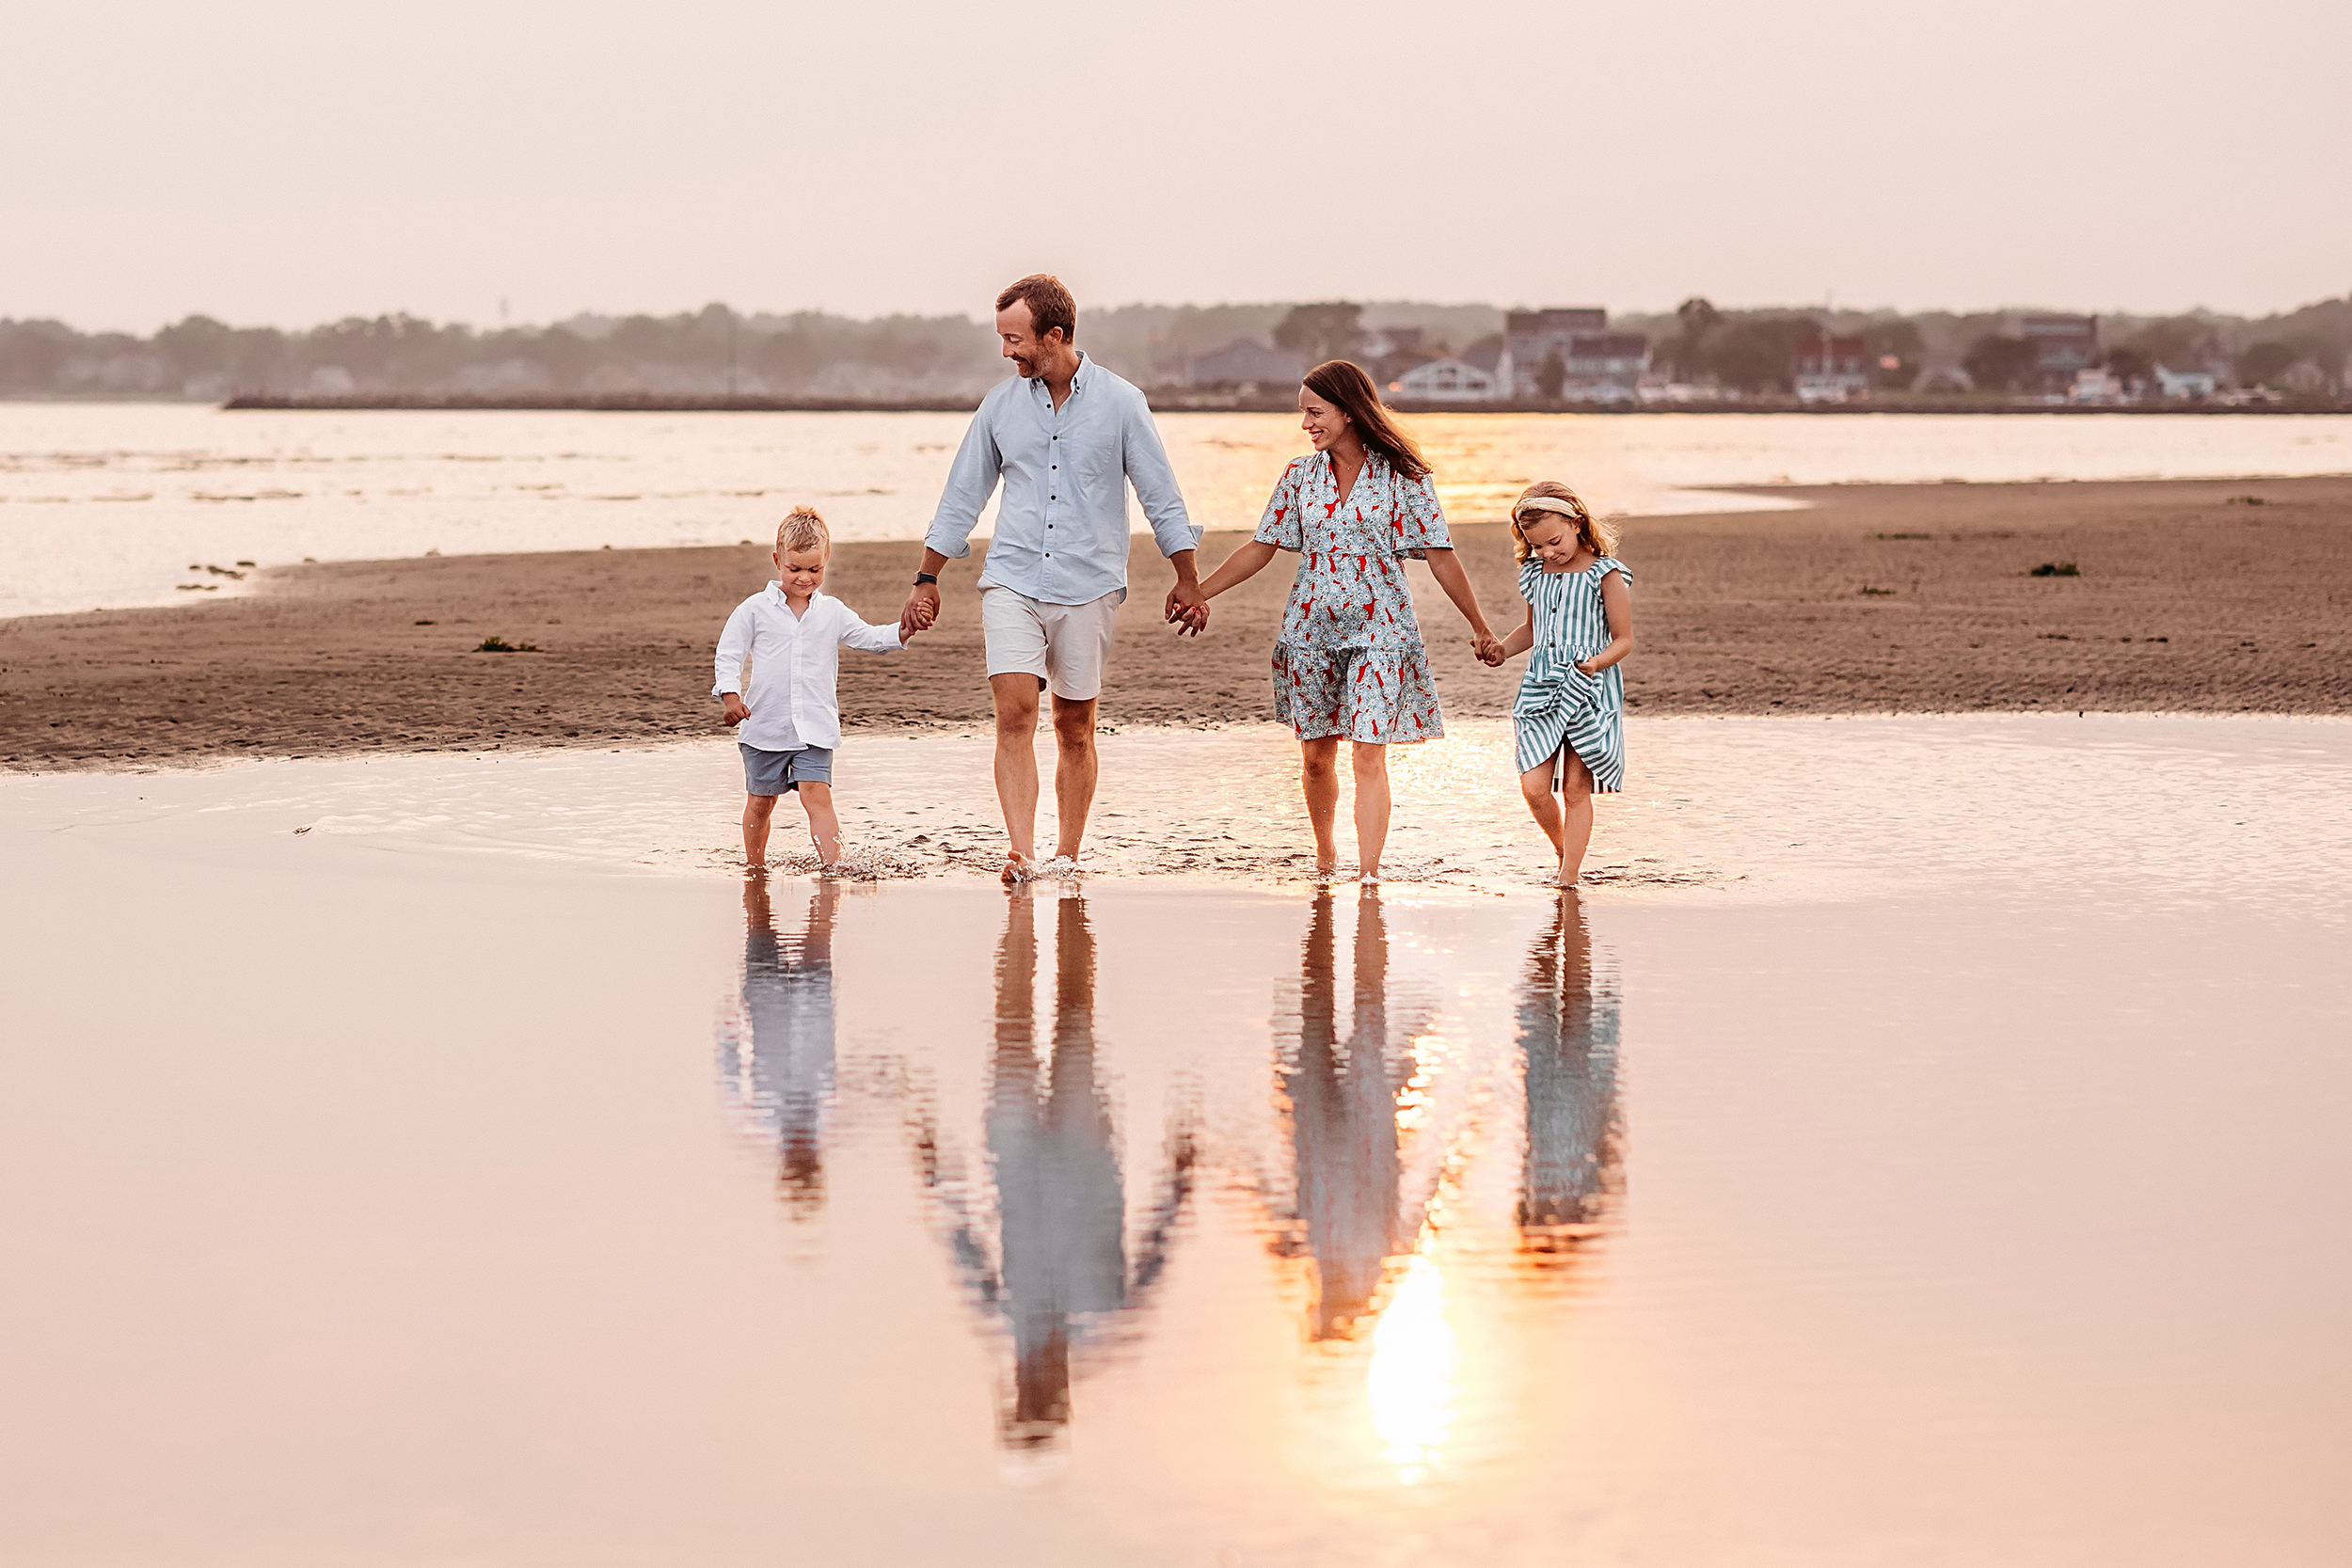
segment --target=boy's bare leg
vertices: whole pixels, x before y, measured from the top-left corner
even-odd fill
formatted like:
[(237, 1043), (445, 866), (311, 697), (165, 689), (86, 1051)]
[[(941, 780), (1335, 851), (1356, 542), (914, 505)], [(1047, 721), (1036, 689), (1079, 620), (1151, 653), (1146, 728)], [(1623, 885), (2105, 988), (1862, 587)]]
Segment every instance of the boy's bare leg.
[(1357, 741), (1351, 746), (1355, 786), (1355, 819), (1359, 853), (1359, 874), (1363, 879), (1376, 879), (1391, 819), (1391, 793), (1387, 764), (1388, 745)]
[(776, 796), (747, 795), (746, 804), (741, 820), (746, 864), (753, 866), (765, 865), (772, 814), (776, 803)]
[(1571, 747), (1563, 752), (1563, 825), (1560, 884), (1573, 887), (1579, 877), (1594, 826), (1593, 782), (1589, 769)]
[(840, 830), (829, 784), (804, 782), (797, 786), (820, 865), (831, 867), (840, 861)]
[(1302, 784), (1316, 848), (1317, 872), (1327, 875), (1336, 869), (1335, 818), (1339, 794), (1336, 763), (1339, 738), (1332, 736), (1301, 740)]
[(1537, 767), (1521, 773), (1520, 779), (1523, 797), (1533, 816), (1549, 840), (1557, 857), (1565, 855), (1564, 822), (1559, 799), (1552, 787), (1554, 765), (1548, 760)]
[(1009, 837), (1009, 854), (1002, 879), (1011, 883), (1031, 863), (1034, 854), (1034, 817), (1040, 791), (1034, 747), (1039, 704), (1039, 682), (1035, 675), (1017, 672), (990, 677), (996, 724), (994, 781)]
[(1057, 749), (1056, 789), (1057, 818), (1057, 855), (1074, 862), (1079, 855), (1097, 784), (1099, 763), (1094, 737), (1099, 699), (1071, 700), (1056, 695), (1052, 698), (1052, 713)]

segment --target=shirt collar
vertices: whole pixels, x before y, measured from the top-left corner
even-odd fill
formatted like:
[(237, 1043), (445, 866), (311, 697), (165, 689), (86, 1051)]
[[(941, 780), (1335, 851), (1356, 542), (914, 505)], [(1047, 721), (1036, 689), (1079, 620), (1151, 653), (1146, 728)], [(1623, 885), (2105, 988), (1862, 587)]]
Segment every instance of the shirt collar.
[[(1073, 374), (1071, 385), (1071, 393), (1073, 397), (1083, 390), (1090, 377), (1093, 363), (1086, 352), (1082, 350), (1078, 352), (1079, 365)], [(1050, 400), (1050, 391), (1042, 375), (1026, 378), (1033, 388), (1033, 395), (1044, 395)]]

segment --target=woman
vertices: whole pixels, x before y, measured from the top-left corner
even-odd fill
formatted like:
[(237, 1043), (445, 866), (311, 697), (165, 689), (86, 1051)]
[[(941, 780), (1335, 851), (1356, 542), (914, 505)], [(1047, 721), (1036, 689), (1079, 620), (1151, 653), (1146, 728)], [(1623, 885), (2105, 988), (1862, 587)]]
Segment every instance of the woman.
[(1472, 629), (1482, 659), (1497, 647), (1453, 548), (1425, 459), (1384, 406), (1364, 372), (1349, 361), (1332, 359), (1308, 373), (1297, 396), (1303, 425), (1315, 451), (1290, 463), (1251, 541), (1238, 548), (1201, 587), (1209, 599), (1256, 575), (1282, 549), (1301, 556), (1272, 658), (1277, 717), (1290, 723), (1301, 743), (1303, 781), (1320, 875), (1336, 870), (1337, 754), (1340, 739), (1352, 741), (1359, 874), (1364, 882), (1376, 882), (1391, 809), (1386, 748), (1442, 736), (1439, 710), (1401, 561), (1422, 559)]

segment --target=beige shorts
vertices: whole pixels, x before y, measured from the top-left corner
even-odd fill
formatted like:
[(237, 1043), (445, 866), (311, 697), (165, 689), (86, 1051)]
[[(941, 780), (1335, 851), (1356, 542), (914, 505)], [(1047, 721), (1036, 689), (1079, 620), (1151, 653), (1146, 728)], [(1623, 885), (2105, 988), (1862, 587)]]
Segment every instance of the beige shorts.
[(1116, 590), (1083, 605), (1064, 605), (1034, 600), (1003, 586), (981, 589), (980, 600), (988, 674), (1030, 673), (1059, 697), (1072, 702), (1099, 699), (1112, 647), (1115, 613), (1121, 596)]

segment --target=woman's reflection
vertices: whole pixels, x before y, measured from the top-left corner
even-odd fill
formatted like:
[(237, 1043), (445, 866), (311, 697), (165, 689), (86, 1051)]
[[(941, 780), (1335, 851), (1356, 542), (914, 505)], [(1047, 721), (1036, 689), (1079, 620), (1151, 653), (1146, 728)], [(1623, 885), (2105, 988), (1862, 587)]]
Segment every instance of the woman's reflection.
[(1095, 948), (1084, 900), (1074, 894), (1055, 900), (1054, 995), (1049, 1054), (1040, 1060), (1035, 999), (1038, 954), (1033, 890), (1024, 887), (1010, 894), (996, 969), (996, 1006), (985, 1132), (996, 1197), (994, 1262), (971, 1216), (956, 1209), (950, 1184), (935, 1170), (937, 1137), (918, 1127), (928, 1185), (955, 1213), (948, 1247), (979, 1301), (1003, 1318), (1011, 1333), (1015, 1356), (1011, 1396), (1001, 1417), (1002, 1437), (1012, 1448), (1032, 1449), (1054, 1443), (1070, 1421), (1073, 1350), (1115, 1314), (1131, 1315), (1145, 1307), (1164, 1270), (1174, 1227), (1190, 1190), (1195, 1146), (1188, 1114), (1180, 1107), (1174, 1116), (1157, 1196), (1140, 1229), (1132, 1264), (1127, 1257), (1123, 1180), (1110, 1109), (1098, 1065), (1094, 1010)]
[(744, 892), (746, 926), (741, 998), (747, 1027), (742, 1033), (721, 1037), (720, 1072), (723, 1090), (739, 1114), (779, 1149), (779, 1192), (795, 1216), (811, 1215), (823, 1205), (822, 1131), (833, 1090), (835, 1041), (832, 937), (842, 888), (836, 881), (819, 881), (812, 891), (804, 927), (796, 935), (778, 934), (765, 875), (746, 879)]
[(1595, 977), (1589, 928), (1576, 891), (1564, 889), (1550, 923), (1533, 945), (1521, 981), (1517, 1028), (1525, 1061), (1527, 1140), (1518, 1219), (1523, 1249), (1534, 1254), (1563, 1254), (1599, 1229), (1623, 1184), (1624, 1136), (1619, 1103), (1619, 1008), (1614, 987)]
[(1390, 1046), (1387, 1000), (1388, 934), (1376, 889), (1365, 887), (1359, 900), (1353, 950), (1351, 1015), (1346, 1041), (1339, 1040), (1333, 898), (1327, 890), (1315, 898), (1303, 955), (1297, 1057), (1280, 1070), (1280, 1087), (1289, 1104), (1295, 1146), (1296, 1202), (1305, 1243), (1316, 1264), (1317, 1294), (1309, 1330), (1315, 1339), (1346, 1336), (1368, 1311), (1389, 1257), (1400, 1250), (1397, 1075)]

